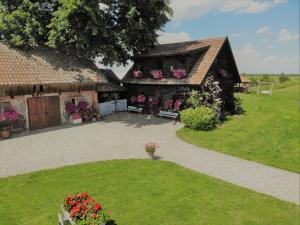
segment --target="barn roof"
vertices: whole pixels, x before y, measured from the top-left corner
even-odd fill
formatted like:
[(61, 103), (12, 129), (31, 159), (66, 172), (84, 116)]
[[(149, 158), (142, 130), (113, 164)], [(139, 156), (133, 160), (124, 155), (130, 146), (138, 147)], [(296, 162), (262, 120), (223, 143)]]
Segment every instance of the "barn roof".
[[(229, 41), (227, 37), (223, 37), (221, 38), (212, 38), (194, 41), (185, 42), (177, 43), (156, 45), (156, 46), (145, 54), (136, 56), (135, 58), (144, 58), (153, 57), (170, 56), (183, 55), (190, 54), (196, 52), (202, 52), (199, 57), (187, 78), (183, 79), (170, 78), (166, 78), (162, 80), (158, 80), (150, 78), (141, 78), (137, 79), (131, 76), (131, 70), (126, 74), (122, 81), (125, 83), (136, 84), (156, 84), (160, 85), (164, 84), (171, 85), (200, 85), (209, 71), (214, 61), (221, 49), (225, 42), (230, 47)], [(235, 69), (236, 76), (239, 76), (238, 71), (236, 65), (234, 65)], [(233, 58), (232, 52), (230, 52), (232, 56)], [(235, 64), (234, 58), (233, 60), (234, 64)]]
[(108, 80), (101, 73), (92, 60), (62, 51), (43, 47), (39, 47), (23, 49), (12, 48), (3, 42), (0, 42), (0, 86), (18, 86), (27, 85), (50, 84), (74, 84), (78, 83), (97, 84), (108, 83)]

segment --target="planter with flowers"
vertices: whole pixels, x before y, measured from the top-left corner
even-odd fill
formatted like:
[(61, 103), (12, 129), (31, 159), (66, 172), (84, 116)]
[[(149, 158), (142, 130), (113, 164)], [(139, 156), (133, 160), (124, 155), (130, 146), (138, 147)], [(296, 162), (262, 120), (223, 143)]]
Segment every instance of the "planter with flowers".
[(145, 150), (148, 155), (152, 157), (154, 157), (155, 152), (158, 147), (159, 149), (159, 145), (157, 143), (151, 142), (149, 144), (148, 142), (145, 146)]
[(1, 139), (6, 139), (10, 137), (11, 137), (11, 133), (17, 133), (22, 131), (25, 130), (26, 121), (23, 116), (22, 114), (18, 113), (15, 109), (9, 108), (10, 109), (6, 109), (4, 112), (0, 113), (0, 135)]
[(174, 107), (175, 111), (180, 111), (183, 105), (183, 100), (181, 99), (177, 99), (174, 104)]
[(163, 79), (164, 78), (163, 74), (161, 70), (151, 70), (150, 73), (153, 78), (158, 79)]
[(143, 75), (142, 71), (138, 70), (133, 70), (132, 72), (132, 76), (135, 78), (142, 78), (143, 76)]
[(0, 138), (3, 139), (7, 139), (11, 137), (11, 131), (12, 121), (8, 119), (4, 119), (0, 121)]
[(159, 98), (154, 96), (155, 97), (149, 97), (149, 98), (148, 100), (151, 112), (153, 115), (153, 111), (156, 110), (159, 104)]
[(185, 69), (172, 69), (171, 72), (172, 72), (172, 76), (175, 78), (180, 79), (184, 78), (188, 75), (187, 74)]
[(89, 110), (89, 104), (85, 101), (80, 101), (77, 105), (77, 110), (79, 114), (80, 112), (82, 119), (83, 122), (87, 122), (92, 121), (92, 115), (88, 112)]
[(173, 105), (173, 100), (166, 100), (164, 104), (164, 108), (168, 111), (172, 111)]
[(67, 102), (65, 105), (65, 109), (68, 114), (70, 118), (70, 123), (74, 125), (77, 124), (81, 124), (82, 122), (82, 118), (80, 113), (77, 113), (77, 108), (75, 104), (71, 102)]
[(66, 221), (74, 225), (79, 224), (86, 225), (84, 224), (95, 225), (105, 225), (110, 219), (111, 211), (106, 211), (102, 208), (101, 204), (98, 203), (86, 193), (80, 193), (78, 194), (70, 195), (65, 198), (64, 204), (62, 208), (62, 213), (59, 214), (59, 224), (64, 225)]

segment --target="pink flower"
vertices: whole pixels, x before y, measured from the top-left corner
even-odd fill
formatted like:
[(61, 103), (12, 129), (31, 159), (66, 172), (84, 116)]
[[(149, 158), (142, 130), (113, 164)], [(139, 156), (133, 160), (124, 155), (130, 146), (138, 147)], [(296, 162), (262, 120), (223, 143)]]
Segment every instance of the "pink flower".
[(149, 99), (149, 103), (156, 106), (159, 104), (159, 98), (157, 97), (152, 97), (150, 98)]
[(138, 70), (133, 70), (132, 75), (134, 76), (132, 77), (138, 78), (142, 78), (143, 76), (143, 75), (142, 71)]
[(150, 73), (151, 74), (153, 78), (158, 79), (163, 79), (164, 77), (161, 70), (151, 70)]
[(138, 95), (137, 100), (137, 102), (143, 104), (145, 101), (145, 96), (143, 95)]
[(166, 102), (165, 100), (164, 107), (167, 109), (171, 109), (173, 106), (173, 101), (171, 100), (167, 100)]
[(178, 78), (176, 79), (180, 79), (183, 78), (187, 76), (186, 70), (182, 69), (175, 69), (171, 70), (173, 77)]
[(174, 107), (176, 110), (180, 110), (182, 106), (183, 102), (181, 99), (177, 99), (175, 102)]

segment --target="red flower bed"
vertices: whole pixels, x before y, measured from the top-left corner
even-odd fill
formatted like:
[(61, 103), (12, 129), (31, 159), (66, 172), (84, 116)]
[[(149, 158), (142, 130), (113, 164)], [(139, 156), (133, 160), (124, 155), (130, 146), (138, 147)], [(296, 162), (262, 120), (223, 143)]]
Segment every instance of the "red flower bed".
[(108, 221), (110, 217), (111, 212), (104, 212), (102, 208), (101, 204), (98, 203), (86, 193), (80, 193), (78, 194), (70, 195), (66, 197), (64, 204), (64, 206), (65, 210), (69, 212), (70, 216), (70, 217), (75, 223), (80, 221), (81, 222), (89, 222), (84, 224), (98, 225), (100, 224)]

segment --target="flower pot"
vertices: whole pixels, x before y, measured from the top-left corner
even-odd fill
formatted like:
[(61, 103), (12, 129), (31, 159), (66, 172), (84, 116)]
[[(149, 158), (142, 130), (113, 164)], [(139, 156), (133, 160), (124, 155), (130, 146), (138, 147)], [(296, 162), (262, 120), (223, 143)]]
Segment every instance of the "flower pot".
[(147, 152), (147, 153), (150, 157), (154, 157), (155, 152), (154, 151), (152, 152)]
[(0, 135), (1, 139), (7, 139), (11, 137), (11, 131), (8, 129), (0, 131)]
[(96, 114), (95, 118), (96, 118), (97, 121), (100, 121), (101, 117), (101, 115), (100, 114)]

